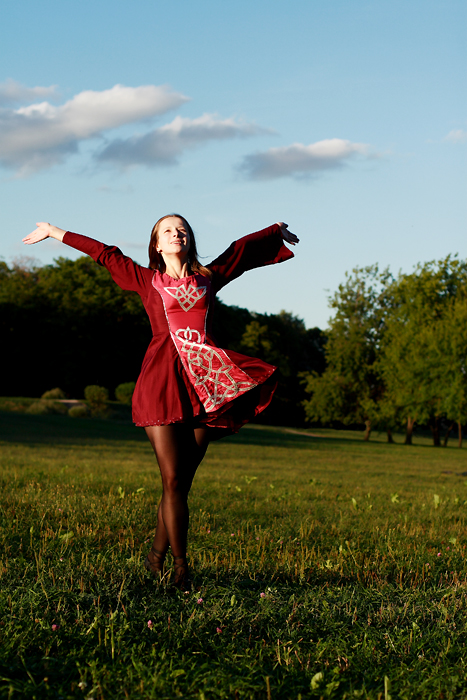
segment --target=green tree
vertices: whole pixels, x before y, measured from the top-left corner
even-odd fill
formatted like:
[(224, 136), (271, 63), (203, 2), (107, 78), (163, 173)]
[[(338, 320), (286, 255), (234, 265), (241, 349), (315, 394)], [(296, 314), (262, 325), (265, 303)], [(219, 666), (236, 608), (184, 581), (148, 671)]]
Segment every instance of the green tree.
[[(330, 305), (336, 312), (330, 322), (325, 353), (327, 365), (322, 377), (314, 373), (304, 374), (305, 389), (311, 396), (304, 404), (308, 420), (327, 422), (339, 421), (345, 424), (366, 423), (364, 439), (368, 441), (372, 427), (384, 418), (378, 407), (384, 396), (384, 386), (376, 370), (376, 366), (390, 302), (387, 290), (393, 280), (387, 270), (379, 272), (378, 265), (354, 269), (330, 300)], [(385, 427), (390, 429), (387, 406), (384, 415)]]
[(306, 329), (303, 320), (286, 311), (282, 311), (278, 314), (252, 314), (253, 319), (245, 328), (239, 349), (246, 354), (253, 355), (277, 367), (278, 388), (273, 404), (269, 410), (269, 420), (277, 424), (300, 425), (304, 423), (303, 401), (305, 394), (301, 377), (303, 372), (313, 370), (317, 373), (324, 371), (324, 334), (318, 329)]
[(115, 392), (116, 399), (120, 402), (126, 404), (131, 404), (134, 391), (136, 386), (136, 382), (128, 382), (120, 384), (116, 387)]
[(462, 295), (467, 283), (467, 265), (449, 256), (444, 260), (419, 265), (413, 273), (399, 275), (388, 290), (391, 301), (390, 313), (386, 315), (385, 328), (376, 369), (384, 384), (386, 396), (393, 407), (395, 416), (406, 423), (406, 444), (411, 444), (414, 422), (429, 425), (432, 433), (434, 445), (440, 445), (440, 423), (448, 405), (446, 397), (451, 390), (446, 368), (452, 361), (453, 344), (447, 339), (455, 332), (459, 335), (462, 325), (456, 321), (446, 325), (452, 305), (458, 295)]
[[(463, 289), (460, 296), (452, 301), (447, 308), (438, 333), (438, 350), (444, 389), (442, 399), (442, 408), (448, 420), (452, 421), (450, 429), (456, 424), (458, 428), (458, 445), (462, 447), (462, 427), (467, 421), (467, 299)], [(446, 446), (450, 430), (446, 435), (445, 444)]]
[[(87, 257), (81, 257), (74, 261), (60, 258), (51, 265), (41, 267), (25, 262), (8, 267), (5, 263), (0, 266), (0, 328), (5, 356), (4, 360), (10, 371), (2, 377), (2, 394), (39, 396), (51, 386), (59, 385), (71, 396), (81, 395), (84, 387), (91, 383), (113, 386), (121, 375), (136, 376), (151, 336), (150, 328), (141, 300), (136, 294), (122, 290), (113, 282), (108, 271)], [(30, 361), (32, 341), (34, 345), (34, 365)]]
[(84, 394), (85, 398), (89, 404), (92, 413), (96, 415), (103, 415), (106, 409), (109, 396), (109, 391), (104, 387), (96, 385), (90, 385), (85, 387)]
[(260, 314), (217, 301), (214, 314), (213, 334), (220, 346), (248, 355), (258, 357), (278, 367), (277, 377), (278, 387), (272, 403), (265, 413), (261, 414), (261, 421), (277, 424), (302, 425), (306, 422), (302, 403), (305, 398), (305, 392), (301, 377), (302, 373), (314, 371), (319, 375), (324, 371), (325, 364), (324, 349), (327, 336), (318, 328), (306, 328), (303, 320), (284, 310), (277, 314)]
[[(10, 370), (2, 376), (1, 394), (39, 396), (52, 386), (61, 386), (69, 397), (81, 396), (85, 386), (92, 384), (113, 388), (122, 377), (137, 377), (143, 357), (151, 338), (151, 329), (142, 303), (138, 295), (120, 289), (112, 280), (108, 271), (86, 256), (73, 261), (61, 257), (52, 264), (41, 267), (29, 260), (11, 267), (0, 262), (0, 333), (3, 341), (4, 363)], [(302, 320), (285, 311), (275, 314), (258, 314), (217, 301), (214, 313), (214, 337), (219, 346), (247, 354), (259, 356), (278, 367), (279, 386), (274, 401), (262, 419), (275, 423), (302, 424), (304, 420), (302, 401), (305, 396), (298, 373), (305, 371), (323, 372), (325, 335), (318, 328), (306, 329)], [(31, 343), (34, 343), (34, 364), (30, 363)]]
[(262, 324), (256, 320), (252, 320), (245, 328), (241, 341), (241, 348), (256, 357), (272, 363), (277, 360), (278, 354), (277, 349), (277, 343), (278, 337), (276, 332), (270, 330), (266, 324)]

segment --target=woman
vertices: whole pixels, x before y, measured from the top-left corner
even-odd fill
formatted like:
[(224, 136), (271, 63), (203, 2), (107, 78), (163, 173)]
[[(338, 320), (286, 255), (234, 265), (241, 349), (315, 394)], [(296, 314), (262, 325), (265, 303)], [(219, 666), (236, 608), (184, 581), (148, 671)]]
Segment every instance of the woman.
[(195, 473), (205, 454), (209, 441), (237, 431), (245, 423), (268, 406), (277, 383), (272, 376), (276, 368), (262, 361), (218, 348), (211, 335), (212, 315), (215, 295), (226, 284), (247, 270), (284, 261), (294, 256), (282, 241), (295, 245), (299, 239), (281, 222), (234, 242), (221, 256), (204, 268), (198, 260), (194, 233), (184, 217), (175, 214), (162, 217), (153, 227), (149, 247), (149, 268), (139, 266), (114, 246), (109, 246), (84, 236), (63, 230), (44, 222), (38, 223), (36, 230), (22, 240), (28, 245), (51, 237), (89, 255), (98, 263), (105, 266), (120, 287), (139, 293), (151, 322), (153, 337), (145, 356), (133, 397), (133, 419), (136, 425), (144, 427), (157, 457), (162, 479), (163, 493), (158, 511), (155, 539), (145, 561), (146, 568), (157, 576), (161, 574), (169, 545), (174, 559), (174, 584), (183, 590), (188, 586), (187, 539), (189, 516), (187, 499)]

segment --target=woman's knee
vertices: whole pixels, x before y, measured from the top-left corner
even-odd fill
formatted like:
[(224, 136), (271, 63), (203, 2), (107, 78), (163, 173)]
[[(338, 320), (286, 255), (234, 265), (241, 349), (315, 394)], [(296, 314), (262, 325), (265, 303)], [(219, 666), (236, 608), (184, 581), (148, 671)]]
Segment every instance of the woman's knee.
[(183, 481), (177, 473), (172, 471), (168, 473), (165, 473), (161, 470), (162, 481), (164, 494), (169, 496), (181, 494), (185, 492)]

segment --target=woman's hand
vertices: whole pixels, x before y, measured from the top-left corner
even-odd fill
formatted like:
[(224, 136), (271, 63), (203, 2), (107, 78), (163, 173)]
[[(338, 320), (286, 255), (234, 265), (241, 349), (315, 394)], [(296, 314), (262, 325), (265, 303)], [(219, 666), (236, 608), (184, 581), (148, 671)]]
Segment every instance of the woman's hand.
[(283, 222), (278, 222), (279, 227), (280, 225), (282, 238), (287, 242), (292, 245), (294, 245), (299, 242), (299, 240), (297, 236), (293, 233), (288, 230), (288, 225)]
[(23, 242), (28, 245), (37, 243), (49, 237), (55, 238), (57, 240), (62, 241), (66, 231), (45, 222), (37, 222), (37, 229), (29, 234), (29, 235), (22, 239)]

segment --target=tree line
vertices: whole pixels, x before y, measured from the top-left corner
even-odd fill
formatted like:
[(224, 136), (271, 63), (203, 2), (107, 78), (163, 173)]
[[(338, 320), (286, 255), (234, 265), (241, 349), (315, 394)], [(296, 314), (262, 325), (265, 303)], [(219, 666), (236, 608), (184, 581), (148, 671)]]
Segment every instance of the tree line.
[[(279, 385), (275, 400), (261, 419), (274, 424), (304, 425), (306, 420), (329, 425), (365, 425), (365, 440), (374, 429), (387, 431), (389, 442), (395, 429), (405, 428), (405, 442), (410, 445), (415, 424), (429, 426), (436, 446), (444, 440), (456, 429), (462, 443), (462, 426), (467, 423), (467, 263), (451, 257), (418, 266), (412, 273), (393, 276), (388, 269), (380, 271), (377, 265), (353, 270), (329, 301), (334, 314), (325, 335), (319, 328), (307, 329), (302, 320), (290, 313), (259, 314), (217, 301), (213, 331), (219, 345), (277, 365)], [(74, 261), (60, 257), (51, 265), (39, 266), (28, 263), (10, 265), (0, 261), (0, 324), (4, 358), (0, 395), (40, 397), (46, 390), (59, 385), (70, 398), (81, 398), (87, 385), (105, 386), (113, 393), (119, 384), (136, 380), (151, 334), (150, 326), (139, 296), (115, 286), (108, 272), (85, 256)]]
[[(0, 323), (4, 359), (0, 395), (38, 397), (53, 387), (61, 387), (70, 398), (81, 398), (87, 385), (107, 387), (113, 393), (118, 384), (137, 380), (144, 354), (151, 339), (151, 328), (139, 295), (120, 289), (112, 280), (108, 271), (86, 256), (73, 261), (62, 257), (50, 265), (39, 266), (26, 262), (10, 265), (0, 261)], [(214, 334), (219, 346), (258, 357), (277, 366), (279, 383), (275, 400), (261, 418), (273, 424), (303, 425), (305, 420), (304, 401), (306, 396), (302, 373), (322, 374), (325, 366), (324, 349), (326, 338), (319, 328), (307, 329), (302, 320), (284, 310), (278, 314), (258, 314), (218, 301), (215, 309)]]
[(394, 429), (405, 426), (405, 444), (411, 444), (415, 423), (430, 427), (434, 445), (439, 446), (442, 440), (441, 429), (445, 427), (444, 445), (451, 432), (457, 427), (460, 447), (462, 443), (462, 427), (467, 421), (467, 263), (450, 256), (442, 260), (418, 265), (412, 273), (393, 276), (388, 269), (381, 271), (375, 266), (354, 269), (330, 300), (335, 313), (327, 332), (326, 369), (322, 375), (311, 371), (304, 376), (309, 397), (304, 403), (308, 420), (329, 423), (336, 420), (346, 424), (366, 424), (365, 439), (369, 439), (371, 430), (375, 428), (387, 431), (389, 442)]

